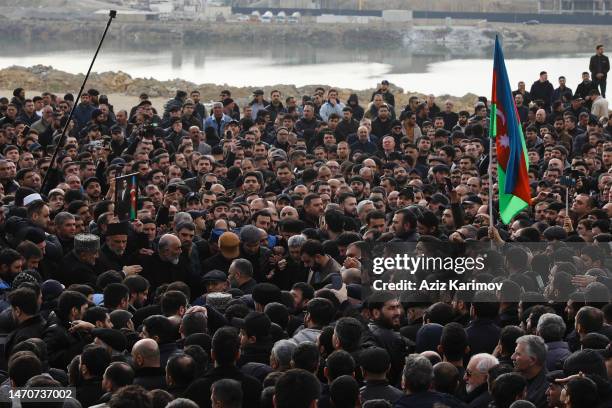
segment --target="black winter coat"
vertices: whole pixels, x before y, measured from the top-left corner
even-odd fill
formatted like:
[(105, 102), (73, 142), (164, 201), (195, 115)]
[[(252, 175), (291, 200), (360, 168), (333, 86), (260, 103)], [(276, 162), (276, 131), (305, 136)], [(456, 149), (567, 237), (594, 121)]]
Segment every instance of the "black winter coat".
[(18, 325), (16, 329), (9, 334), (5, 347), (5, 355), (7, 361), (13, 347), (17, 344), (30, 338), (42, 338), (44, 330), (47, 326), (47, 322), (38, 314), (34, 316)]
[(86, 335), (80, 332), (70, 333), (68, 330), (70, 326), (68, 322), (62, 321), (56, 318), (50, 318), (50, 323), (43, 333), (42, 337), (47, 345), (48, 357), (50, 367), (65, 370), (73, 358), (81, 353), (85, 345), (91, 342), (91, 339)]
[(96, 290), (96, 283), (98, 275), (95, 266), (85, 263), (78, 259), (74, 251), (72, 251), (62, 259), (62, 267), (55, 274), (52, 278), (56, 279), (63, 283), (67, 287), (73, 284), (84, 284), (89, 285)]
[(215, 367), (211, 369), (201, 378), (194, 381), (186, 390), (184, 397), (192, 400), (201, 408), (211, 408), (210, 389), (212, 384), (217, 380), (227, 378), (237, 380), (241, 385), (243, 393), (243, 399), (242, 408), (260, 408), (260, 396), (262, 389), (260, 382), (253, 377), (242, 373), (237, 367), (233, 366), (225, 366)]

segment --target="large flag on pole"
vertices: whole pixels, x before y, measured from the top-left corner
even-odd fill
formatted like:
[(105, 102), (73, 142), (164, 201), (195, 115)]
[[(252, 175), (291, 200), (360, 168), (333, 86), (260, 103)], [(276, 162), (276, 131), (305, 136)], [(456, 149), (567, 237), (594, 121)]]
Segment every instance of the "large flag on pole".
[(526, 144), (511, 90), (509, 80), (499, 39), (496, 37), (495, 45), (490, 124), (490, 137), (495, 139), (498, 167), (499, 210), (501, 219), (504, 224), (509, 224), (514, 216), (531, 204), (531, 192), (529, 183), (528, 170), (529, 165)]

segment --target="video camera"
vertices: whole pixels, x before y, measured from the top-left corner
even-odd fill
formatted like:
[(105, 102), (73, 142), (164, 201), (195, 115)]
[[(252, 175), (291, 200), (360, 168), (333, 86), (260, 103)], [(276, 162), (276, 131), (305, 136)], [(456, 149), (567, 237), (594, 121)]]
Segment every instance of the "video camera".
[(156, 123), (144, 123), (138, 127), (138, 136), (141, 138), (153, 138), (155, 137), (155, 133), (156, 129), (160, 126)]

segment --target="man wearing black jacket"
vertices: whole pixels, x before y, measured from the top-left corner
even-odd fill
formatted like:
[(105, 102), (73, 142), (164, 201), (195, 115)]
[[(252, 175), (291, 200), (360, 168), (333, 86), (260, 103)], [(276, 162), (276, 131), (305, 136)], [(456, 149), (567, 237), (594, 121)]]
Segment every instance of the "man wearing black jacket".
[(276, 171), (276, 179), (266, 188), (266, 192), (273, 192), (279, 195), (283, 193), (283, 191), (291, 187), (294, 180), (294, 176), (288, 163), (282, 163), (277, 166)]
[(240, 241), (238, 236), (234, 233), (229, 231), (223, 233), (218, 240), (219, 252), (206, 260), (202, 264), (202, 272), (205, 273), (216, 269), (225, 272), (227, 272), (233, 260), (239, 257), (240, 253)]
[(76, 397), (83, 407), (88, 407), (94, 405), (101, 398), (104, 393), (102, 386), (102, 378), (106, 367), (110, 364), (111, 360), (109, 353), (103, 346), (92, 346), (83, 350), (80, 357), (79, 371), (82, 376), (83, 380), (77, 388)]
[(367, 302), (369, 311), (372, 319), (368, 326), (368, 330), (365, 334), (364, 344), (367, 346), (377, 346), (386, 350), (390, 357), (391, 363), (391, 367), (388, 373), (388, 377), (391, 384), (397, 386), (400, 381), (405, 358), (407, 354), (407, 340), (401, 336), (397, 330), (400, 326), (401, 308), (400, 303), (396, 296), (390, 292), (379, 291), (371, 295)]
[(390, 367), (391, 361), (387, 351), (379, 347), (371, 347), (362, 351), (360, 355), (360, 361), (365, 385), (360, 390), (361, 401), (364, 402), (375, 399), (384, 399), (394, 403), (403, 396), (403, 393), (397, 388), (390, 385), (386, 374)]
[(185, 282), (189, 275), (189, 264), (185, 263), (185, 258), (179, 257), (182, 251), (181, 246), (181, 241), (175, 235), (165, 234), (159, 239), (158, 253), (148, 256), (143, 256), (141, 264), (143, 268), (141, 275), (149, 281), (150, 285), (150, 292), (154, 293), (159, 286), (165, 283), (170, 283), (179, 280)]
[(248, 314), (244, 319), (235, 319), (233, 324), (240, 329), (240, 334), (241, 354), (238, 363), (239, 367), (251, 362), (265, 364), (270, 364), (270, 354), (274, 343), (270, 335), (271, 322), (268, 316), (264, 313), (253, 311)]
[(597, 86), (590, 78), (589, 72), (582, 72), (582, 81), (578, 84), (575, 92), (574, 97), (582, 98), (583, 100), (587, 101), (587, 106), (590, 106), (589, 95), (592, 90), (597, 88)]
[(159, 347), (156, 341), (152, 339), (143, 339), (135, 343), (131, 352), (135, 373), (133, 384), (141, 386), (148, 390), (161, 389), (165, 389), (166, 385), (165, 378), (165, 372), (164, 368), (160, 367), (160, 352)]
[(86, 330), (94, 327), (90, 323), (82, 322), (73, 326), (73, 322), (81, 319), (88, 306), (88, 300), (84, 295), (78, 292), (70, 291), (65, 291), (60, 295), (57, 309), (54, 315), (50, 316), (49, 325), (42, 335), (43, 339), (47, 345), (49, 360), (49, 365), (54, 368), (65, 369), (75, 356), (79, 355), (85, 345), (91, 342), (90, 336), (87, 335)]
[(552, 85), (548, 80), (546, 71), (540, 72), (540, 77), (538, 81), (535, 81), (532, 85), (530, 92), (532, 100), (542, 100), (544, 103), (544, 108), (548, 111), (550, 111), (554, 89)]
[(608, 57), (604, 55), (604, 49), (603, 45), (596, 45), (596, 54), (591, 57), (589, 67), (593, 80), (596, 90), (599, 86), (602, 98), (606, 98), (605, 97), (607, 74), (610, 69), (610, 63)]
[(5, 354), (8, 358), (14, 345), (30, 338), (41, 338), (47, 323), (38, 312), (37, 294), (29, 288), (22, 287), (12, 291), (9, 295), (9, 302), (12, 308), (12, 314), (18, 326), (8, 336), (5, 346)]
[(388, 105), (395, 106), (395, 100), (394, 96), (389, 90), (389, 83), (386, 79), (381, 82), (381, 87), (379, 88), (373, 93), (371, 97), (371, 101), (373, 101), (376, 94), (378, 94), (382, 95), (384, 100)]
[(353, 118), (353, 109), (349, 106), (345, 106), (343, 109), (343, 118), (338, 124), (335, 132), (337, 140), (347, 140), (349, 135), (356, 133), (359, 126), (359, 122)]
[(389, 242), (417, 242), (419, 238), (418, 232), (416, 231), (417, 221), (416, 217), (411, 210), (404, 208), (395, 212), (392, 223), (394, 238)]
[(74, 240), (74, 249), (65, 256), (64, 256), (60, 270), (52, 273), (52, 277), (62, 282), (67, 286), (74, 284), (89, 284), (93, 289), (97, 287), (96, 283), (98, 275), (95, 266), (99, 253), (100, 245), (98, 236), (91, 234), (78, 234)]
[(184, 397), (192, 400), (202, 408), (211, 408), (211, 402), (210, 393), (211, 385), (217, 380), (225, 378), (233, 379), (241, 383), (243, 394), (243, 408), (259, 408), (260, 404), (260, 395), (262, 387), (258, 380), (253, 377), (244, 374), (237, 368), (236, 363), (240, 356), (240, 341), (237, 329), (229, 327), (223, 327), (218, 330), (213, 337), (211, 355), (215, 367), (205, 373), (203, 377), (196, 380), (189, 386), (185, 392)]

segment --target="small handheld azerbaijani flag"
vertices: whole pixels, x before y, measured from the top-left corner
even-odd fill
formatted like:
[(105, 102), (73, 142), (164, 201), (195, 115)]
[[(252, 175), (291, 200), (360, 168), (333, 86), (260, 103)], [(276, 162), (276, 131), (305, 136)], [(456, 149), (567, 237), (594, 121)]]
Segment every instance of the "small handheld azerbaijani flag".
[(509, 224), (514, 216), (531, 204), (531, 191), (529, 183), (528, 170), (529, 165), (525, 140), (512, 94), (503, 54), (498, 37), (495, 42), (493, 77), (490, 124), (490, 137), (495, 139), (498, 167), (499, 210), (501, 219), (504, 224)]
[(136, 219), (137, 213), (137, 182), (136, 175), (135, 175), (133, 176), (132, 176), (130, 192), (130, 220), (133, 221)]

